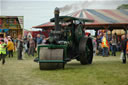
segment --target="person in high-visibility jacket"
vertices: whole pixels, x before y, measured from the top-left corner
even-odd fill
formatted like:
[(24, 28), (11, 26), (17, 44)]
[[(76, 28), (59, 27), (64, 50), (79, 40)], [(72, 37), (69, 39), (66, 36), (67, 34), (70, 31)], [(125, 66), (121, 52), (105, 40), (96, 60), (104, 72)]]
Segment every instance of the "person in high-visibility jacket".
[(102, 43), (103, 52), (103, 56), (108, 56), (108, 50), (109, 46), (108, 42), (106, 38), (106, 34), (104, 34), (102, 38), (102, 42), (101, 45)]
[(7, 44), (3, 42), (5, 41), (3, 40), (1, 40), (0, 49), (0, 60), (2, 60), (2, 64), (5, 64), (6, 50), (6, 48)]

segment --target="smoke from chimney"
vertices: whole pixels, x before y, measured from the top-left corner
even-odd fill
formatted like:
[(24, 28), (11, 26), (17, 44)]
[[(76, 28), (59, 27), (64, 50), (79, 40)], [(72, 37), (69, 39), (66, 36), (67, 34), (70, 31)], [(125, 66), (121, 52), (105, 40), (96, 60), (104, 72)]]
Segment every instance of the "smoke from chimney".
[(79, 2), (68, 5), (66, 5), (63, 7), (58, 8), (60, 9), (60, 12), (64, 12), (62, 13), (67, 12), (72, 10), (76, 10), (74, 11), (82, 9), (86, 9), (90, 3), (89, 1), (85, 1), (83, 2)]

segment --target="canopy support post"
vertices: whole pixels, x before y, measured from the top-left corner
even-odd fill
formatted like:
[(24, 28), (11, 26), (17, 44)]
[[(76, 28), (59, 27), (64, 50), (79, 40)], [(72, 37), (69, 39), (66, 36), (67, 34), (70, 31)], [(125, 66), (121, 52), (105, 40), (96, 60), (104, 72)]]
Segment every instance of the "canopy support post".
[(110, 35), (112, 39), (112, 33), (113, 29), (110, 29), (111, 35)]
[(96, 33), (95, 31), (95, 37), (97, 37), (98, 30), (96, 29), (95, 28)]

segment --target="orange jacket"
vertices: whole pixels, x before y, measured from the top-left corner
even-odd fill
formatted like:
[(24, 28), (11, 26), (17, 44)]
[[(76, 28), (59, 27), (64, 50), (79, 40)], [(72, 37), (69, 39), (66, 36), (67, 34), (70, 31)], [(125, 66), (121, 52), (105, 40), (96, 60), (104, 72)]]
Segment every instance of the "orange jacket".
[(126, 49), (128, 52), (128, 42), (127, 40)]
[(12, 41), (8, 41), (7, 47), (8, 49), (8, 51), (13, 50), (14, 50), (14, 45)]
[(103, 37), (102, 39), (102, 43), (100, 44), (102, 44), (102, 48), (105, 47), (109, 47), (108, 42), (106, 38), (107, 37)]

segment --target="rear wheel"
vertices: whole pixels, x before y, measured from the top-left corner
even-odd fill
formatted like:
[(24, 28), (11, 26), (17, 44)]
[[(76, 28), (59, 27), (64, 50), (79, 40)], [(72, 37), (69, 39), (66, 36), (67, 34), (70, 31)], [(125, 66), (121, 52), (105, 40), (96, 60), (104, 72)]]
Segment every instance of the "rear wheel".
[(93, 48), (92, 39), (87, 37), (83, 37), (80, 41), (79, 46), (80, 59), (80, 63), (83, 65), (87, 64), (91, 64), (93, 59)]

